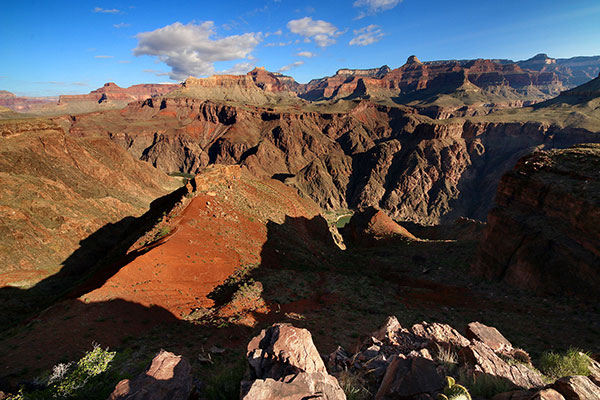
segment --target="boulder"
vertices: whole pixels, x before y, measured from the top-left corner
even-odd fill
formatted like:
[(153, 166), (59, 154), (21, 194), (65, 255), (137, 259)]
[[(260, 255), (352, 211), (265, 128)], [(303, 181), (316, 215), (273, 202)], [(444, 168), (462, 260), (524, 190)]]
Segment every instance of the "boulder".
[(527, 400), (565, 400), (564, 395), (563, 397), (560, 393), (553, 389), (549, 388), (542, 390), (538, 392), (532, 397)]
[(530, 368), (523, 364), (510, 365), (496, 354), (491, 348), (482, 342), (474, 340), (470, 345), (462, 349), (459, 353), (460, 361), (468, 366), (471, 373), (475, 376), (483, 374), (494, 376), (505, 379), (511, 382), (518, 388), (528, 389), (540, 387), (544, 387), (544, 382), (540, 373), (535, 370)]
[(249, 365), (249, 372), (247, 378), (241, 384), (241, 398), (246, 400), (289, 399), (299, 399), (304, 398), (333, 400), (347, 399), (336, 378), (328, 374), (324, 363), (312, 340), (309, 330), (294, 327), (290, 324), (278, 323), (264, 330), (257, 336), (250, 341), (247, 350), (247, 357)]
[(417, 336), (423, 338), (440, 346), (446, 348), (451, 348), (460, 349), (466, 347), (470, 344), (470, 341), (449, 325), (438, 323), (433, 323), (422, 322), (422, 323), (413, 325), (411, 329), (412, 333)]
[(600, 363), (594, 359), (592, 357), (590, 360), (589, 369), (590, 373), (588, 376), (589, 379), (597, 385), (600, 386)]
[(391, 361), (388, 367), (375, 397), (376, 400), (406, 398), (417, 398), (420, 396), (430, 396), (442, 389), (444, 385), (443, 377), (439, 375), (435, 364), (431, 359), (426, 350), (422, 353), (418, 352), (414, 352), (407, 356), (400, 354), (394, 356)]
[(600, 400), (600, 387), (595, 384), (588, 378), (584, 376), (571, 376), (562, 378), (556, 381), (551, 387), (563, 395), (566, 400)]
[(107, 400), (160, 400), (179, 399), (184, 400), (189, 399), (193, 389), (191, 370), (189, 362), (181, 356), (177, 356), (162, 349), (153, 359), (149, 368), (144, 372), (132, 380), (126, 379), (119, 382)]
[(469, 339), (475, 339), (485, 344), (497, 353), (509, 353), (513, 348), (512, 344), (495, 328), (487, 326), (479, 322), (472, 322), (467, 325), (466, 336)]

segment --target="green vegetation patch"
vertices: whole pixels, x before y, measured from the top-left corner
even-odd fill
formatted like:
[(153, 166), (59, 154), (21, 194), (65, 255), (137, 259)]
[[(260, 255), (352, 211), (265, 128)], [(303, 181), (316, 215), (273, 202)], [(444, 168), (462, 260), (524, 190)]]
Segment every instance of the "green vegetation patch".
[(539, 362), (539, 368), (545, 375), (554, 380), (565, 376), (582, 375), (589, 375), (590, 356), (588, 354), (581, 352), (579, 349), (571, 348), (563, 354), (552, 352), (547, 352), (542, 355)]

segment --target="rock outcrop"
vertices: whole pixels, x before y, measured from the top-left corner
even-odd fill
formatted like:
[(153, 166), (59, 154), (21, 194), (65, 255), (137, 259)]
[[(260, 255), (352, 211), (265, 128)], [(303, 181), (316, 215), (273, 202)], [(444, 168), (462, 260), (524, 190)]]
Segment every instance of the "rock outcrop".
[(600, 255), (600, 199), (598, 195), (600, 187), (600, 145), (580, 145), (569, 149), (538, 152), (521, 159), (514, 169), (501, 179), (496, 200), (497, 204), (488, 217), (488, 227), (472, 271), (489, 279), (502, 280), (516, 286), (542, 293), (570, 293), (574, 295), (598, 297), (597, 287), (600, 283), (600, 270), (597, 265)]
[[(476, 339), (471, 341), (447, 324), (423, 322), (404, 329), (395, 317), (388, 317), (385, 324), (362, 342), (356, 354), (351, 355), (341, 348), (329, 356), (328, 365), (333, 373), (349, 370), (365, 378), (371, 385), (376, 399), (431, 399), (441, 392), (444, 385), (444, 377), (454, 375), (474, 381), (478, 379), (493, 379), (515, 388), (532, 389), (524, 399), (532, 398), (536, 388), (541, 388), (545, 385), (541, 375), (531, 365), (518, 362), (504, 350), (513, 346), (508, 341), (503, 348), (496, 352), (486, 344)], [(478, 323), (473, 323), (478, 327), (480, 332), (497, 332), (494, 328)], [(521, 397), (506, 397), (506, 399), (516, 399)]]
[(345, 239), (359, 246), (371, 246), (384, 245), (397, 240), (410, 241), (418, 240), (414, 235), (392, 219), (384, 212), (373, 207), (367, 207), (354, 213), (349, 222), (344, 228), (344, 235)]
[(247, 355), (249, 366), (249, 374), (247, 378), (241, 385), (241, 398), (247, 400), (305, 399), (345, 400), (346, 398), (335, 377), (329, 375), (319, 353), (313, 343), (310, 332), (304, 329), (296, 328), (288, 324), (276, 324), (264, 330), (248, 344)]
[(566, 400), (600, 400), (600, 386), (598, 386), (587, 377), (583, 376), (572, 376), (562, 378), (556, 381), (552, 386), (556, 391), (563, 395)]
[(191, 367), (188, 361), (184, 358), (163, 350), (161, 350), (153, 359), (147, 370), (132, 380), (126, 379), (119, 382), (107, 400), (167, 400), (176, 399), (185, 400), (189, 399), (193, 389)]

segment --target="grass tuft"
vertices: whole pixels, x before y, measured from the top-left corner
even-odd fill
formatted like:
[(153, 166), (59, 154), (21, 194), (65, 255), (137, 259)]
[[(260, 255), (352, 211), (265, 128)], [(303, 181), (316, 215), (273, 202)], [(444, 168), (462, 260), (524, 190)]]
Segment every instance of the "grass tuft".
[(539, 366), (541, 371), (550, 378), (557, 379), (567, 376), (580, 375), (589, 375), (590, 356), (587, 354), (582, 352), (578, 349), (570, 348), (566, 353), (560, 354), (553, 352), (546, 352), (541, 356)]

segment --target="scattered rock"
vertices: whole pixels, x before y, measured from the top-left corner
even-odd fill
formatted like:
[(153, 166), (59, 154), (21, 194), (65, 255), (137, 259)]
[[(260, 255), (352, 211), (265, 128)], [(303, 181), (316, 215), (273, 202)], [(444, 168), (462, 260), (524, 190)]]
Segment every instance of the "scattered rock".
[(289, 324), (279, 323), (264, 330), (257, 336), (251, 340), (248, 346), (247, 355), (250, 370), (247, 379), (242, 382), (241, 387), (242, 399), (250, 400), (285, 399), (299, 399), (303, 398), (336, 400), (346, 398), (336, 379), (328, 374), (322, 359), (313, 343), (310, 332), (305, 329), (296, 328)]
[(460, 349), (466, 347), (470, 344), (470, 341), (449, 325), (438, 323), (431, 323), (423, 322), (420, 324), (415, 324), (411, 329), (412, 333), (417, 336), (424, 338), (445, 348), (449, 348)]
[(393, 357), (375, 397), (376, 400), (385, 399), (410, 398), (421, 395), (431, 395), (439, 391), (443, 388), (443, 377), (438, 374), (435, 363), (429, 358), (425, 357), (416, 352), (409, 356), (398, 354)]
[(496, 354), (492, 349), (482, 342), (474, 340), (471, 345), (467, 346), (459, 352), (459, 357), (463, 363), (467, 365), (474, 376), (485, 374), (503, 378), (511, 382), (517, 387), (527, 389), (539, 387), (543, 387), (544, 385), (541, 374), (523, 364), (510, 365)]
[(192, 392), (193, 388), (191, 372), (191, 367), (187, 360), (181, 356), (177, 356), (162, 349), (154, 358), (150, 366), (145, 373), (142, 373), (132, 380), (126, 379), (119, 382), (107, 400), (165, 400), (178, 399), (185, 400), (189, 398)]
[(474, 339), (484, 343), (496, 353), (508, 353), (513, 349), (512, 345), (496, 328), (487, 326), (479, 322), (472, 322), (468, 324), (466, 332), (466, 337), (472, 340)]
[(584, 376), (573, 376), (569, 377), (565, 377), (558, 380), (551, 387), (562, 394), (566, 400), (600, 400), (600, 387), (596, 385), (588, 378)]

